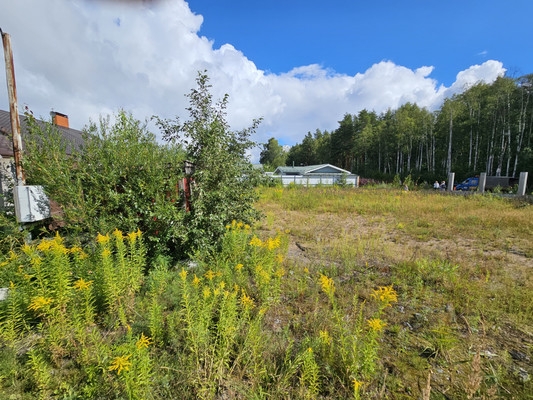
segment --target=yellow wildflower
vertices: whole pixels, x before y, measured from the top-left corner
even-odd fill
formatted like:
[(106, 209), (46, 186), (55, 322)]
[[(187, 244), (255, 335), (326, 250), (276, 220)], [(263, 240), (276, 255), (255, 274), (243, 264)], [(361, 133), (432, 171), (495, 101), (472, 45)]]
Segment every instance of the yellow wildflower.
[(135, 242), (138, 236), (138, 233), (141, 231), (137, 230), (139, 231), (133, 232), (128, 233), (128, 237), (130, 242), (133, 243)]
[(251, 246), (260, 247), (263, 245), (262, 241), (256, 236), (254, 236), (249, 243)]
[(37, 250), (44, 252), (50, 249), (52, 245), (52, 241), (51, 240), (43, 239), (37, 246)]
[(115, 358), (111, 364), (108, 369), (109, 371), (116, 370), (118, 375), (124, 370), (126, 371), (130, 369), (131, 363), (128, 359), (132, 356), (131, 355), (128, 355), (124, 356), (119, 356)]
[(205, 278), (211, 281), (216, 276), (217, 276), (215, 272), (210, 269), (210, 270), (207, 271), (204, 275)]
[(110, 250), (106, 248), (106, 250), (105, 248), (102, 252), (102, 257), (106, 258), (110, 256), (111, 255), (111, 251)]
[(32, 310), (37, 311), (48, 305), (52, 303), (52, 299), (51, 298), (47, 298), (43, 296), (38, 296), (33, 298), (29, 306), (28, 307), (29, 310)]
[(208, 287), (204, 287), (203, 291), (203, 295), (205, 299), (209, 298), (211, 294), (210, 288)]
[(243, 267), (243, 264), (240, 263), (236, 265), (235, 268), (236, 271), (241, 271)]
[(275, 273), (276, 277), (281, 278), (285, 275), (286, 272), (284, 268), (281, 267), (277, 269)]
[(97, 236), (96, 241), (101, 244), (105, 244), (109, 242), (109, 235), (101, 235), (100, 232)]
[(193, 280), (193, 282), (192, 282), (194, 286), (198, 286), (200, 284), (201, 280), (200, 277), (199, 279), (195, 273)]
[(333, 296), (335, 291), (335, 288), (333, 279), (326, 276), (322, 274), (320, 274), (320, 281), (321, 287), (324, 293), (325, 293), (329, 296)]
[(62, 239), (60, 238), (61, 240), (53, 240), (50, 245), (51, 250), (58, 253), (65, 254), (65, 255), (69, 253), (69, 250), (62, 244)]
[(186, 280), (187, 276), (187, 272), (183, 267), (181, 271), (179, 274), (180, 278), (184, 281)]
[[(76, 246), (72, 246), (69, 251), (72, 254), (77, 254), (83, 252), (82, 248), (78, 246), (74, 245)], [(39, 246), (38, 247), (39, 249)]]
[(386, 325), (387, 324), (380, 319), (378, 318), (373, 318), (368, 320), (367, 321), (367, 322), (370, 328), (375, 332), (381, 332)]
[(150, 338), (145, 336), (144, 337), (144, 333), (141, 333), (141, 337), (137, 340), (136, 344), (136, 348), (139, 350), (144, 348), (148, 348), (148, 347), (152, 342)]
[(123, 238), (123, 234), (121, 230), (117, 229), (116, 228), (113, 232), (113, 234), (117, 239), (121, 239)]
[(276, 256), (276, 260), (279, 264), (283, 263), (284, 259), (284, 256), (281, 254), (277, 254)]
[(326, 345), (330, 345), (332, 341), (332, 338), (327, 330), (321, 330), (319, 333), (320, 340)]
[(265, 244), (265, 247), (269, 250), (273, 250), (279, 247), (281, 242), (279, 237), (275, 237), (277, 238), (268, 238)]
[(240, 299), (242, 304), (245, 309), (250, 309), (254, 307), (254, 302), (252, 298), (246, 294), (246, 293), (243, 288), (241, 294), (241, 299)]
[(363, 382), (361, 381), (356, 380), (358, 379), (353, 379), (352, 383), (353, 383), (354, 392), (357, 393), (358, 393), (360, 389), (363, 384)]
[(89, 289), (92, 283), (92, 281), (86, 281), (82, 278), (81, 278), (75, 282), (73, 287), (79, 290), (85, 290)]
[(393, 289), (392, 285), (388, 286), (384, 286), (377, 288), (379, 289), (373, 290), (371, 296), (377, 300), (383, 303), (384, 306), (391, 306), (392, 301), (393, 302), (397, 302), (397, 294), (395, 290)]

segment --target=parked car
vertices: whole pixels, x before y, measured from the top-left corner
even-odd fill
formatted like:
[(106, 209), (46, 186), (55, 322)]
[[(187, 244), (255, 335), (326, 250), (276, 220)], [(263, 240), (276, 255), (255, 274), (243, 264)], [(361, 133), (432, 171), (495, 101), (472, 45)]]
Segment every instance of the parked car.
[[(514, 185), (518, 184), (518, 180), (517, 178), (497, 176), (487, 176), (485, 183), (485, 191), (493, 191), (497, 188), (499, 188), (504, 192), (508, 192), (512, 190)], [(462, 182), (456, 185), (454, 189), (460, 191), (470, 191), (477, 190), (479, 183), (479, 177), (469, 177)]]
[(476, 190), (479, 184), (479, 177), (470, 177), (468, 178), (462, 182), (456, 185), (454, 189), (460, 191), (465, 191)]

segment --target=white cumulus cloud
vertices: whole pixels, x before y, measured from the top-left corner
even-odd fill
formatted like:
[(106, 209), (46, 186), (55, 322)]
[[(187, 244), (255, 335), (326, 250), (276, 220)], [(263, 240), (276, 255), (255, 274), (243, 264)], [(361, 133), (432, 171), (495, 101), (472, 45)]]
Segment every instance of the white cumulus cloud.
[[(413, 70), (386, 60), (372, 65), (365, 71), (351, 76), (326, 69), (317, 64), (296, 66), (286, 73), (274, 74), (259, 70), (252, 60), (231, 44), (224, 44), (218, 48), (199, 33), (204, 17), (193, 13), (184, 0), (157, 1), (21, 0), (0, 0), (0, 26), (11, 38), (15, 62), (19, 109), (26, 105), (38, 116), (46, 118), (52, 109), (69, 115), (71, 126), (80, 129), (88, 122), (123, 108), (142, 120), (157, 115), (166, 118), (187, 118), (187, 95), (194, 86), (198, 71), (207, 70), (212, 86), (213, 96), (217, 99), (229, 93), (228, 121), (233, 129), (241, 129), (250, 125), (254, 118), (263, 117), (263, 122), (254, 140), (262, 143), (275, 136), (282, 144), (293, 144), (300, 141), (307, 132), (317, 130), (334, 130), (345, 113), (357, 113), (361, 108), (381, 112), (409, 101), (434, 110), (439, 106), (444, 97), (458, 92), (479, 81), (491, 82), (506, 72), (501, 62), (490, 60), (459, 72), (456, 81), (448, 88), (431, 78), (433, 66), (422, 66)], [(8, 110), (7, 86), (0, 80), (0, 109)]]

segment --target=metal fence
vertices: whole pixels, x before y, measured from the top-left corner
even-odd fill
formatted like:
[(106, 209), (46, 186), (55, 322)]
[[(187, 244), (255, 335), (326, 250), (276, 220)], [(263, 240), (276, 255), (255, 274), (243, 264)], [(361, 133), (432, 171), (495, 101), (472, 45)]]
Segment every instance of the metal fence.
[(320, 185), (328, 186), (337, 184), (355, 187), (359, 186), (359, 175), (337, 175), (325, 174), (323, 175), (304, 176), (300, 175), (271, 175), (271, 178), (277, 181), (281, 181), (283, 186), (287, 186), (291, 184), (297, 185), (301, 185), (309, 187)]

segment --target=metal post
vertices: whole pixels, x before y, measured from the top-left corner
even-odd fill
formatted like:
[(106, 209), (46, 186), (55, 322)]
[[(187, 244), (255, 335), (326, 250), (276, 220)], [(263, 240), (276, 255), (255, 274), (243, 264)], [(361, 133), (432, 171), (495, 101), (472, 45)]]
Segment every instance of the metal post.
[(20, 131), (20, 125), (17, 102), (17, 98), (15, 77), (13, 57), (10, 38), (9, 34), (5, 33), (0, 28), (0, 33), (2, 37), (6, 68), (6, 76), (10, 108), (10, 116), (12, 132), (13, 148), (14, 158), (16, 170), (16, 175), (17, 185), (25, 185), (25, 179), (24, 172), (22, 168), (22, 139)]

